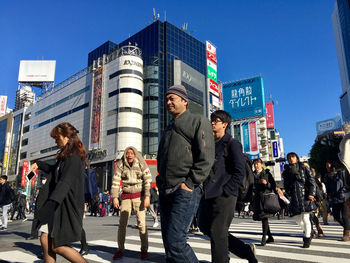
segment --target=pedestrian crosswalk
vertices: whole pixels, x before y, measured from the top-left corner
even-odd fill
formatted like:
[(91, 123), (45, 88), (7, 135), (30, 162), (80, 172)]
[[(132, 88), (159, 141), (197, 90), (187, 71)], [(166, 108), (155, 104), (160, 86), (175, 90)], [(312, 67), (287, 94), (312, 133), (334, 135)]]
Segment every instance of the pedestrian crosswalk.
[[(323, 226), (325, 236), (320, 239), (313, 239), (310, 248), (306, 249), (302, 248), (302, 230), (296, 225), (294, 220), (271, 220), (270, 224), (270, 228), (275, 240), (275, 243), (270, 243), (263, 247), (259, 246), (261, 239), (261, 222), (257, 222), (246, 220), (231, 224), (230, 229), (231, 233), (245, 242), (249, 243), (253, 243), (257, 245), (257, 257), (259, 262), (323, 262), (327, 263), (332, 262), (341, 263), (350, 262), (350, 242), (343, 242), (339, 241), (342, 235), (342, 228), (335, 223), (331, 225)], [(113, 262), (112, 257), (116, 247), (116, 240), (88, 240), (90, 248), (90, 253), (85, 258), (90, 262)], [(210, 243), (207, 237), (199, 234), (189, 234), (188, 242), (195, 252), (199, 260), (203, 262), (211, 262), (210, 247)], [(149, 229), (149, 260), (143, 261), (142, 262), (164, 262), (164, 250), (160, 230)], [(141, 262), (139, 258), (140, 244), (140, 240), (139, 235), (135, 234), (126, 236), (125, 248), (127, 249), (124, 257), (117, 262), (123, 262), (132, 263)], [(0, 252), (0, 259), (6, 262), (41, 262), (29, 251), (13, 251), (8, 251)], [(231, 254), (231, 262), (247, 262), (246, 260), (240, 259)], [(75, 249), (79, 249), (78, 243)]]

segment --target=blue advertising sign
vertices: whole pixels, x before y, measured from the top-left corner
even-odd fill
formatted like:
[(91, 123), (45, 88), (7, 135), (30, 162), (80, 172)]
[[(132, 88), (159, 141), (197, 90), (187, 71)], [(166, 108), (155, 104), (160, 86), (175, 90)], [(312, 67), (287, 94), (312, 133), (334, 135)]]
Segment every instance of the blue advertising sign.
[(278, 158), (279, 156), (278, 144), (277, 140), (273, 140), (275, 141), (272, 141), (272, 148), (273, 156), (274, 158)]
[(317, 122), (316, 125), (317, 135), (322, 134), (329, 131), (337, 130), (342, 128), (342, 123), (340, 118), (339, 116), (334, 118), (322, 121)]
[(249, 128), (248, 123), (243, 123), (245, 124), (242, 124), (243, 143), (243, 151), (246, 152), (250, 152), (250, 147), (249, 132)]
[(265, 99), (264, 95), (263, 78), (260, 76), (251, 78), (237, 81), (235, 81), (223, 84), (223, 96), (224, 110), (230, 113), (232, 119), (240, 119), (250, 117), (266, 115)]

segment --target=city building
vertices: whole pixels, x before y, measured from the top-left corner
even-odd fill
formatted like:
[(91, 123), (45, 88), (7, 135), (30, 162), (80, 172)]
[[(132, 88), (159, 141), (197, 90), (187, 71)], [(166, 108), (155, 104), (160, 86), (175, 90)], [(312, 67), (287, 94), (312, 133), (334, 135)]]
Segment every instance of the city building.
[[(103, 190), (110, 187), (113, 169), (116, 160), (120, 158), (126, 146), (133, 145), (147, 157), (152, 173), (156, 176), (156, 163), (155, 159), (162, 130), (167, 126), (169, 118), (164, 103), (164, 97), (167, 89), (172, 85), (181, 84), (185, 86), (188, 92), (189, 100), (189, 109), (193, 112), (208, 115), (209, 107), (209, 98), (207, 72), (207, 57), (213, 58), (214, 51), (209, 54), (205, 44), (183, 30), (169, 23), (156, 20), (139, 32), (118, 44), (111, 41), (106, 42), (88, 54), (88, 66), (77, 73), (58, 84), (42, 91), (35, 103), (14, 112), (14, 122), (10, 148), (12, 152), (12, 165), (8, 172), (12, 176), (21, 175), (22, 166), (27, 166), (27, 161), (38, 160), (53, 162), (58, 149), (54, 141), (49, 135), (52, 128), (63, 121), (71, 122), (79, 131), (79, 136), (88, 151), (88, 157), (92, 167), (96, 169), (98, 186)], [(46, 83), (52, 83), (54, 64), (50, 62), (43, 68), (47, 71)], [(19, 83), (23, 86), (34, 82), (23, 77)], [(44, 85), (33, 84), (43, 88)]]
[(350, 122), (350, 33), (350, 2), (347, 0), (336, 0), (334, 10), (332, 16), (333, 27), (334, 31), (337, 54), (340, 74), (342, 89), (342, 93), (340, 96), (340, 102), (342, 114), (343, 122), (346, 123)]
[(164, 102), (164, 97), (166, 92), (169, 87), (175, 84), (181, 84), (185, 86), (187, 90), (189, 98), (189, 109), (193, 112), (208, 115), (208, 94), (206, 86), (207, 68), (206, 44), (198, 40), (183, 29), (178, 28), (167, 21), (163, 22), (156, 19), (153, 23), (127, 39), (118, 44), (108, 41), (89, 53), (88, 58), (88, 66), (99, 57), (104, 54), (108, 54), (119, 47), (131, 44), (139, 47), (142, 51), (142, 56), (144, 64), (144, 96), (143, 129), (143, 153), (151, 155), (157, 155), (158, 144), (161, 133), (167, 125), (169, 119)]
[(16, 92), (15, 109), (14, 109), (15, 111), (29, 106), (34, 103), (35, 99), (35, 93), (32, 88), (31, 86), (21, 86)]
[(9, 164), (9, 153), (11, 136), (11, 132), (13, 115), (12, 112), (5, 115), (1, 116), (0, 117), (0, 175), (6, 175)]

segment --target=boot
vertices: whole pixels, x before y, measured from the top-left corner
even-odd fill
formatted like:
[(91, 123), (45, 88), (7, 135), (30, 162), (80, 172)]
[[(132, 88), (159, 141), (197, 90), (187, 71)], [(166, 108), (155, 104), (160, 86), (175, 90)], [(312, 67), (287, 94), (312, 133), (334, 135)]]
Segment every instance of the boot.
[(266, 243), (273, 243), (274, 241), (274, 239), (272, 235), (269, 235), (267, 241), (266, 239)]
[(311, 236), (310, 238), (303, 237), (303, 248), (309, 248), (311, 243), (311, 238), (312, 240)]
[(266, 240), (267, 242), (266, 238), (266, 237), (267, 236), (263, 235), (261, 243), (261, 246), (265, 246), (266, 244)]
[(343, 234), (342, 241), (346, 241), (344, 242), (349, 241), (350, 241), (350, 236), (349, 238), (350, 234), (350, 230), (344, 230)]
[(320, 226), (317, 228), (318, 234), (318, 236), (319, 238), (324, 236), (322, 228)]

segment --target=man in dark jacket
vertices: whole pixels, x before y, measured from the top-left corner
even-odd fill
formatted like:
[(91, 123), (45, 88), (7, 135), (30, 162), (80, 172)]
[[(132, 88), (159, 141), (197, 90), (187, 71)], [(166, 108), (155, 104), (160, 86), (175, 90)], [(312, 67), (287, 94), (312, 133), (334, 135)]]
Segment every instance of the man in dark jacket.
[(166, 94), (166, 98), (165, 102), (169, 113), (173, 118), (164, 132), (160, 142), (158, 152), (158, 168), (157, 185), (159, 189), (159, 194), (162, 236), (166, 254), (166, 262), (187, 262), (196, 263), (198, 260), (192, 249), (187, 243), (186, 238), (188, 230), (199, 204), (201, 192), (200, 185), (208, 176), (212, 165), (214, 161), (214, 141), (209, 121), (203, 116), (191, 114), (187, 109), (188, 103), (188, 97), (185, 87), (181, 85), (177, 85), (169, 88)]
[(229, 233), (229, 228), (234, 215), (235, 208), (239, 191), (239, 187), (243, 178), (246, 173), (245, 164), (245, 159), (242, 152), (242, 147), (240, 143), (229, 135), (226, 130), (231, 122), (231, 118), (229, 114), (221, 109), (211, 114), (211, 122), (215, 140), (215, 163), (209, 176), (204, 183), (204, 194), (200, 205), (199, 216), (199, 226), (201, 231), (210, 237), (211, 245), (212, 263), (220, 263), (229, 262), (229, 251), (241, 258), (247, 259), (250, 263), (257, 262), (255, 255), (255, 248), (254, 244), (246, 244)]
[(0, 208), (2, 211), (2, 217), (0, 217), (0, 222), (1, 226), (0, 230), (2, 231), (6, 231), (7, 230), (8, 218), (8, 211), (12, 202), (14, 197), (14, 193), (11, 187), (7, 181), (7, 176), (3, 175), (2, 175), (0, 179)]

